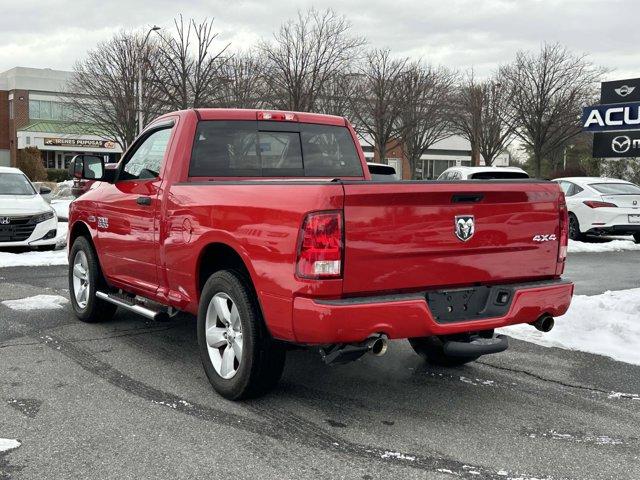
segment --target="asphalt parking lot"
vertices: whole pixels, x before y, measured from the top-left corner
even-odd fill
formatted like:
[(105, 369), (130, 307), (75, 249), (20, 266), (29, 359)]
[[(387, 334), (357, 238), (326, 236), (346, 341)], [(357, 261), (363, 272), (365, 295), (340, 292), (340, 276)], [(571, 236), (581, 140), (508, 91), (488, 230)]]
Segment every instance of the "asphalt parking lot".
[[(640, 478), (640, 367), (585, 353), (542, 347), (514, 340), (506, 353), (485, 357), (463, 368), (445, 369), (428, 366), (403, 342), (392, 342), (388, 355), (378, 358), (369, 356), (346, 366), (326, 367), (314, 351), (291, 351), (280, 387), (266, 398), (236, 404), (222, 399), (209, 387), (197, 355), (194, 319), (184, 315), (165, 323), (151, 322), (121, 311), (111, 323), (86, 325), (75, 320), (68, 305), (56, 310), (14, 311), (0, 304), (0, 438), (19, 439), (21, 447), (0, 454), (0, 478), (229, 478), (379, 478), (570, 479)], [(577, 282), (577, 294), (593, 294), (612, 289), (637, 287), (640, 251), (597, 255), (583, 254), (571, 255), (567, 275)], [(67, 296), (66, 267), (0, 268), (0, 299), (11, 299), (43, 294)]]

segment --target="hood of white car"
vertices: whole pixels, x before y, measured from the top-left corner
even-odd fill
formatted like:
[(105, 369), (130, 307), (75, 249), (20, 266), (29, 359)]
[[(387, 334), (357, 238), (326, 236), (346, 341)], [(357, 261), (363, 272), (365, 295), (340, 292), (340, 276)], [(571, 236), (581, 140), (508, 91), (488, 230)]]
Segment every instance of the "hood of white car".
[(0, 216), (27, 215), (41, 213), (50, 210), (51, 206), (39, 195), (0, 195)]

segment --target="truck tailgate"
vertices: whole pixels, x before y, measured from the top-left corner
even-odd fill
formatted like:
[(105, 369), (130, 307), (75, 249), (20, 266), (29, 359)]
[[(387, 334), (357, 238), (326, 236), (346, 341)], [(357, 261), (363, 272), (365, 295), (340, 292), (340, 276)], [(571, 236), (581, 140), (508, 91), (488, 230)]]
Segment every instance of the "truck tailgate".
[[(345, 251), (343, 293), (350, 294), (401, 291), (439, 287), (446, 287), (548, 278), (555, 276), (559, 244), (559, 204), (561, 192), (557, 184), (549, 182), (521, 181), (490, 181), (481, 183), (397, 182), (393, 183), (361, 182), (344, 182)], [(473, 215), (475, 233), (464, 241), (456, 236), (456, 216), (466, 222)]]

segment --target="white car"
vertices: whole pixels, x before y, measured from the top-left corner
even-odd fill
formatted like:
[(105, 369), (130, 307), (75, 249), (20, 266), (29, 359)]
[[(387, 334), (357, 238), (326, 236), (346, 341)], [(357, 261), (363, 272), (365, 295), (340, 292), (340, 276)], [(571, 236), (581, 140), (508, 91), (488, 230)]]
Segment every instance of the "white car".
[(581, 240), (586, 235), (604, 235), (608, 234), (623, 235), (633, 235), (636, 243), (640, 243), (640, 187), (632, 183), (617, 179), (597, 177), (567, 177), (553, 180), (559, 183), (564, 192), (569, 212), (569, 237), (574, 240)]
[(40, 195), (50, 193), (50, 189), (44, 186), (37, 190), (23, 172), (16, 168), (0, 167), (0, 248), (7, 247), (38, 247), (42, 249), (54, 249), (56, 245), (56, 240), (58, 221), (54, 210)]
[(479, 180), (502, 179), (516, 179), (529, 178), (529, 175), (522, 169), (518, 167), (473, 166), (455, 166), (447, 169), (439, 176), (437, 180), (444, 180), (448, 181), (455, 180)]

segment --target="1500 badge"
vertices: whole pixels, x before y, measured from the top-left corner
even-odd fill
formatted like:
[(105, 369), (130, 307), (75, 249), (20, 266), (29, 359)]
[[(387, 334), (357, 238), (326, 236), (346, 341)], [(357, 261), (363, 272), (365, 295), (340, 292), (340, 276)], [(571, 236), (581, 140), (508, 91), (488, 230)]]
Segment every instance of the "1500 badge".
[(532, 240), (535, 242), (541, 242), (554, 241), (557, 239), (555, 234), (547, 234), (543, 235), (535, 235)]

